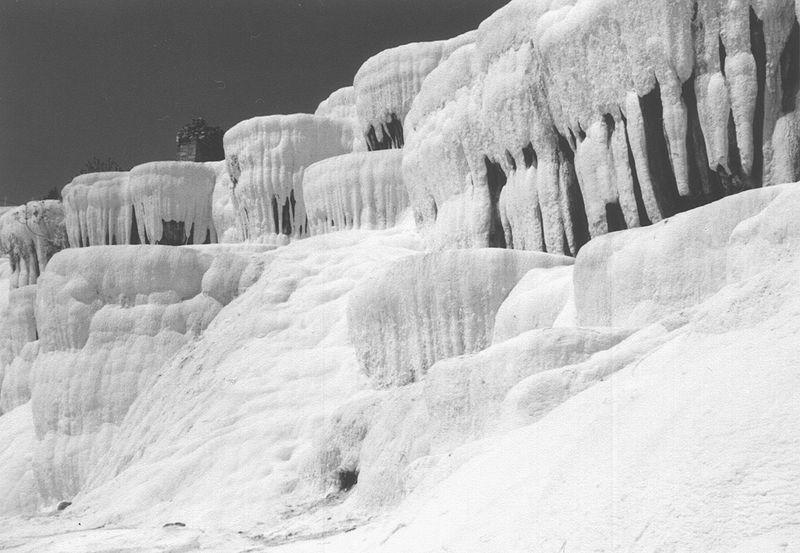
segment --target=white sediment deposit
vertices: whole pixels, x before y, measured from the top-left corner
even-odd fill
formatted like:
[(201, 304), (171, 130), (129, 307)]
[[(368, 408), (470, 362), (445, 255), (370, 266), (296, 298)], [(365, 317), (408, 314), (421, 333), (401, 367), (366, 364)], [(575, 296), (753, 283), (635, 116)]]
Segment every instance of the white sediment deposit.
[(270, 234), (301, 235), (308, 231), (302, 186), (304, 170), (317, 161), (352, 151), (353, 130), (346, 120), (303, 114), (258, 117), (241, 122), (226, 132), (224, 139), (228, 172), (233, 183), (232, 192), (238, 216), (246, 238), (253, 239)]
[(34, 201), (6, 211), (0, 217), (0, 254), (8, 257), (11, 271), (9, 287), (14, 288), (36, 283), (39, 276), (45, 269), (50, 259), (54, 254), (68, 245), (63, 205), (60, 201), (52, 200)]
[[(789, 0), (513, 0), (471, 32), (448, 41), (404, 45), (375, 55), (362, 65), (351, 86), (333, 92), (312, 115), (275, 115), (245, 120), (225, 133), (226, 162), (145, 164), (125, 173), (78, 176), (64, 191), (66, 215), (58, 202), (33, 203), (0, 215), (0, 318), (0, 548), (27, 551), (231, 551), (413, 553), (701, 551), (715, 553), (800, 551), (800, 464), (797, 453), (800, 436), (800, 192), (799, 175), (800, 6)], [(104, 245), (164, 239), (185, 247)]]
[(309, 232), (313, 234), (357, 228), (372, 229), (383, 229), (393, 227), (409, 204), (406, 190), (402, 178), (402, 152), (398, 150), (363, 152), (342, 155), (315, 163), (305, 171), (303, 185)]
[(212, 217), (212, 198), (217, 176), (215, 170), (203, 163), (167, 161), (142, 164), (131, 169), (129, 177), (129, 191), (136, 215), (140, 244), (167, 244), (171, 245), (198, 244), (218, 241)]

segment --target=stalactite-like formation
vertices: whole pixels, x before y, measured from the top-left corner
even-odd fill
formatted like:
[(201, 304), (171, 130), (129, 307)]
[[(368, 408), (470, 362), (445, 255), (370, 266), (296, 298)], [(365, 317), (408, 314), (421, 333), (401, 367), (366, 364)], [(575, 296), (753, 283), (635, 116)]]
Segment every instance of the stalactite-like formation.
[[(499, 176), (505, 179), (499, 203), (506, 246), (574, 255), (587, 239), (613, 231), (645, 225), (742, 190), (800, 178), (795, 110), (800, 41), (794, 3), (786, 0), (725, 3), (714, 0), (649, 0), (635, 3), (619, 0), (591, 6), (581, 1), (551, 9), (548, 3), (516, 0), (481, 24), (473, 45), (462, 46), (429, 73), (404, 123), (406, 143), (405, 178), (421, 226), (435, 247), (499, 245), (496, 228), (496, 189)], [(430, 203), (437, 205), (435, 219), (431, 217)]]
[(130, 244), (132, 235), (138, 233), (133, 218), (133, 205), (129, 190), (129, 172), (104, 172), (84, 174), (74, 178), (62, 191), (67, 229), (71, 247), (81, 247), (101, 245)]
[(227, 171), (227, 163), (224, 161), (206, 162), (207, 166), (214, 170), (216, 177), (212, 199), (212, 216), (219, 243), (242, 242), (244, 233), (236, 214), (236, 208), (232, 196), (232, 182)]
[(346, 120), (302, 114), (259, 117), (244, 121), (231, 128), (225, 135), (224, 139), (228, 172), (233, 183), (232, 194), (238, 217), (246, 239), (257, 239), (269, 235), (279, 234), (300, 236), (308, 232), (302, 184), (305, 169), (315, 162), (352, 151), (353, 137), (352, 125)]
[(458, 48), (473, 41), (475, 36), (474, 31), (448, 40), (404, 45), (381, 52), (369, 59), (361, 66), (354, 79), (354, 86), (357, 114), (362, 132), (369, 150), (402, 148), (404, 144), (403, 128), (405, 118), (427, 75), (442, 61)]
[(62, 249), (68, 247), (68, 241), (62, 202), (55, 200), (32, 201), (26, 204), (4, 212), (0, 218), (0, 255), (8, 256), (12, 271), (10, 285), (12, 289), (36, 283), (40, 275), (53, 255)]
[(137, 244), (156, 244), (171, 245), (198, 244), (218, 241), (212, 218), (212, 195), (217, 177), (223, 178), (225, 171), (225, 162), (198, 163), (190, 162), (155, 162), (138, 166), (129, 172), (90, 173), (78, 176), (63, 189), (66, 226), (71, 247)]
[(427, 371), (436, 361), (484, 349), (491, 343), (496, 313), (510, 292), (523, 276), (533, 269), (571, 265), (571, 258), (531, 252), (518, 252), (494, 249), (437, 252), (405, 257), (361, 284), (350, 297), (348, 312), (350, 337), (362, 368), (378, 387), (400, 386), (421, 380)]
[(134, 167), (130, 172), (129, 183), (129, 192), (136, 218), (139, 240), (144, 244), (178, 245), (217, 242), (217, 237), (212, 218), (212, 198), (216, 177), (215, 170), (203, 163), (185, 162), (153, 162)]
[(342, 155), (315, 163), (305, 171), (303, 189), (310, 233), (315, 234), (348, 229), (382, 229), (394, 226), (400, 214), (409, 204), (406, 190), (402, 180), (402, 152), (395, 149), (376, 152), (361, 152)]

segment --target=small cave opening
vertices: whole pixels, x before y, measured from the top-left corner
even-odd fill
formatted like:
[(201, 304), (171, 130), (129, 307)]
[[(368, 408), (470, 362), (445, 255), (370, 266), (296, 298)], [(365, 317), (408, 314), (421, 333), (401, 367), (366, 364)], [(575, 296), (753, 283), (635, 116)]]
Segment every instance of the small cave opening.
[(486, 170), (490, 204), (489, 209), (489, 235), (488, 237), (489, 247), (498, 248), (506, 248), (507, 246), (499, 208), (499, 202), (502, 189), (505, 186), (507, 178), (499, 163), (492, 162), (487, 156), (484, 156)]
[(538, 157), (533, 145), (529, 142), (527, 146), (523, 147), (522, 151), (525, 164), (526, 168), (534, 167), (538, 169)]
[(720, 176), (725, 195), (731, 195), (741, 191), (747, 188), (746, 182), (746, 178), (743, 173), (735, 123), (732, 111), (729, 112), (728, 127), (728, 164), (730, 171), (729, 173), (722, 169)]
[(278, 205), (277, 200), (277, 196), (273, 195), (271, 199), (272, 220), (273, 224), (274, 232), (276, 235), (280, 233), (280, 225)]
[(648, 171), (653, 183), (654, 192), (661, 211), (666, 218), (678, 212), (677, 206), (678, 196), (677, 183), (672, 165), (670, 152), (663, 121), (663, 109), (660, 85), (657, 80), (655, 85), (649, 93), (639, 98), (640, 107), (643, 119), (645, 135), (645, 145), (648, 156)]
[(346, 492), (350, 491), (358, 482), (359, 471), (356, 468), (351, 470), (339, 470), (336, 474), (336, 478), (339, 491)]
[(132, 245), (138, 245), (141, 243), (138, 231), (138, 226), (135, 207), (131, 206), (131, 222), (129, 243)]
[(377, 139), (377, 133), (374, 126), (371, 126), (365, 136), (367, 147), (369, 151), (383, 150), (395, 148), (399, 149), (404, 146), (404, 135), (402, 122), (397, 118), (396, 114), (392, 113), (389, 122), (381, 124), (382, 134), (382, 139)]
[(613, 134), (616, 128), (616, 122), (614, 118), (611, 114), (607, 113), (603, 115), (603, 120), (607, 128), (607, 132), (609, 136)]
[(294, 212), (294, 199), (293, 194), (284, 202), (282, 209), (282, 230), (283, 234), (290, 235), (292, 234), (292, 220)]
[(623, 126), (625, 133), (628, 163), (630, 169), (633, 186), (634, 195), (637, 207), (637, 212), (641, 226), (651, 225), (651, 221), (647, 213), (642, 195), (641, 186), (638, 176), (636, 164), (627, 130), (627, 120), (623, 114), (622, 118)]
[[(569, 218), (572, 224), (573, 246), (574, 251), (563, 253), (576, 256), (581, 247), (589, 241), (590, 237), (585, 205), (582, 193), (574, 166), (574, 152), (568, 139), (562, 135), (554, 127), (554, 131), (558, 137), (557, 151), (560, 167), (560, 176), (563, 188), (566, 192)], [(565, 240), (565, 245), (570, 243)]]
[(608, 232), (613, 232), (621, 230), (625, 230), (628, 228), (619, 202), (605, 203), (605, 210), (608, 229)]
[(162, 220), (162, 238), (156, 243), (160, 245), (180, 246), (192, 243), (192, 236), (187, 237), (185, 229), (185, 222), (181, 221), (166, 221)]
[(689, 209), (723, 197), (722, 186), (719, 175), (709, 167), (705, 138), (703, 134), (699, 116), (698, 106), (695, 88), (696, 77), (693, 73), (690, 78), (683, 84), (682, 97), (687, 110), (687, 147), (688, 157), (689, 183), (692, 193), (692, 198), (687, 198), (685, 209)]
[(793, 26), (786, 44), (780, 58), (780, 71), (782, 87), (782, 95), (781, 106), (783, 114), (793, 112), (796, 106), (796, 98), (800, 85), (800, 25), (795, 17)]

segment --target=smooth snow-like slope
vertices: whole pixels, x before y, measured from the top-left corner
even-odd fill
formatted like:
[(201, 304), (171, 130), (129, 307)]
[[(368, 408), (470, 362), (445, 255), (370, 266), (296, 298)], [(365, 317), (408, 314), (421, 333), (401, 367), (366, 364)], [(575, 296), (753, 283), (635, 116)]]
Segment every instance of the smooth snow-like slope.
[[(97, 474), (93, 491), (75, 497), (75, 504), (58, 519), (25, 523), (0, 533), (1, 545), (20, 544), (19, 531), (28, 533), (23, 551), (57, 551), (60, 543), (46, 536), (81, 525), (106, 528), (73, 534), (70, 541), (84, 551), (141, 550), (168, 543), (188, 549), (216, 551), (270, 550), (286, 552), (477, 551), (791, 551), (800, 549), (796, 522), (798, 458), (800, 310), (798, 270), (800, 187), (791, 185), (776, 189), (778, 196), (727, 231), (723, 283), (696, 307), (675, 298), (672, 312), (608, 350), (586, 357), (573, 342), (550, 341), (555, 337), (607, 340), (584, 329), (537, 329), (497, 344), (474, 356), (444, 361), (430, 370), (439, 377), (417, 393), (410, 386), (376, 396), (387, 408), (371, 421), (341, 407), (361, 401), (365, 414), (376, 399), (359, 373), (343, 325), (347, 293), (362, 276), (419, 245), (413, 235), (397, 231), (336, 233), (298, 242), (265, 255), (263, 277), (222, 312), (202, 337), (156, 374), (151, 374)], [(360, 456), (364, 473), (349, 499), (315, 493), (312, 474), (301, 469), (323, 451), (313, 449), (327, 415), (334, 415), (340, 430), (366, 422), (367, 435)], [(365, 520), (359, 505), (388, 482), (412, 492), (395, 512), (371, 510), (377, 520)], [(554, 360), (566, 354), (579, 364), (561, 367), (548, 364), (527, 377), (524, 361), (510, 371), (485, 370), (504, 358), (524, 360), (527, 350)], [(463, 417), (449, 419), (451, 396), (467, 407), (472, 427), (415, 428), (412, 423), (463, 422)], [(461, 367), (469, 369), (467, 404), (451, 393), (458, 388), (446, 373)], [(418, 454), (402, 444), (433, 438), (435, 447), (404, 470), (399, 465)], [(652, 232), (671, 233), (670, 225), (692, 226), (702, 210), (658, 224)], [(420, 418), (417, 404), (432, 399), (447, 410)], [(187, 529), (157, 529), (168, 520), (188, 523)], [(624, 233), (632, 243), (654, 239), (639, 233)], [(503, 436), (496, 426), (528, 425)], [(739, 199), (745, 204), (763, 192), (753, 191)], [(464, 443), (463, 436), (483, 439)], [(451, 439), (455, 449), (442, 448)]]
[[(795, 353), (800, 345), (800, 288), (796, 276), (800, 266), (797, 250), (800, 228), (791, 213), (800, 206), (800, 188), (792, 184), (764, 209), (739, 223), (728, 241), (725, 271), (729, 282), (697, 306), (687, 308), (678, 301), (673, 312), (659, 322), (661, 337), (649, 330), (627, 339), (633, 346), (648, 346), (632, 363), (614, 355), (603, 362), (607, 368), (594, 385), (549, 411), (529, 419), (534, 423), (503, 436), (491, 436), (431, 463), (416, 490), (391, 517), (348, 534), (283, 546), (278, 552), (414, 552), (647, 551), (772, 552), (800, 551), (800, 532), (797, 521), (800, 427), (800, 364)], [(508, 394), (504, 409), (532, 410), (562, 395), (559, 387), (572, 372), (575, 391), (582, 390), (578, 366), (533, 375)], [(539, 392), (522, 401), (525, 390)], [(630, 241), (643, 240), (631, 232)]]
[[(198, 342), (184, 349), (166, 366), (141, 374), (139, 399), (133, 404), (105, 458), (98, 461), (93, 479), (74, 500), (76, 509), (108, 521), (116, 516), (155, 523), (175, 519), (195, 525), (249, 527), (278, 516), (295, 487), (303, 498), (301, 474), (313, 441), (327, 414), (369, 384), (358, 368), (353, 350), (348, 344), (345, 318), (347, 295), (356, 283), (382, 263), (410, 254), (420, 245), (413, 232), (393, 230), (366, 235), (358, 232), (338, 233), (297, 242), (261, 256), (262, 276), (246, 293), (222, 310)], [(118, 501), (118, 490), (125, 489), (126, 501)]]

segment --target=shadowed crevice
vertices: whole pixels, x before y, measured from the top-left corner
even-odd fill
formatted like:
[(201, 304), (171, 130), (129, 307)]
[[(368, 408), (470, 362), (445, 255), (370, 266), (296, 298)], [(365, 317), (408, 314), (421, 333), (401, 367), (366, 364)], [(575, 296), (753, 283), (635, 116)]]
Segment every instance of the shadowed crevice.
[(500, 248), (506, 248), (507, 246), (499, 209), (499, 202), (502, 189), (506, 183), (506, 176), (499, 164), (491, 161), (488, 157), (484, 156), (485, 163), (490, 204), (489, 209), (489, 230), (488, 237), (489, 247)]

